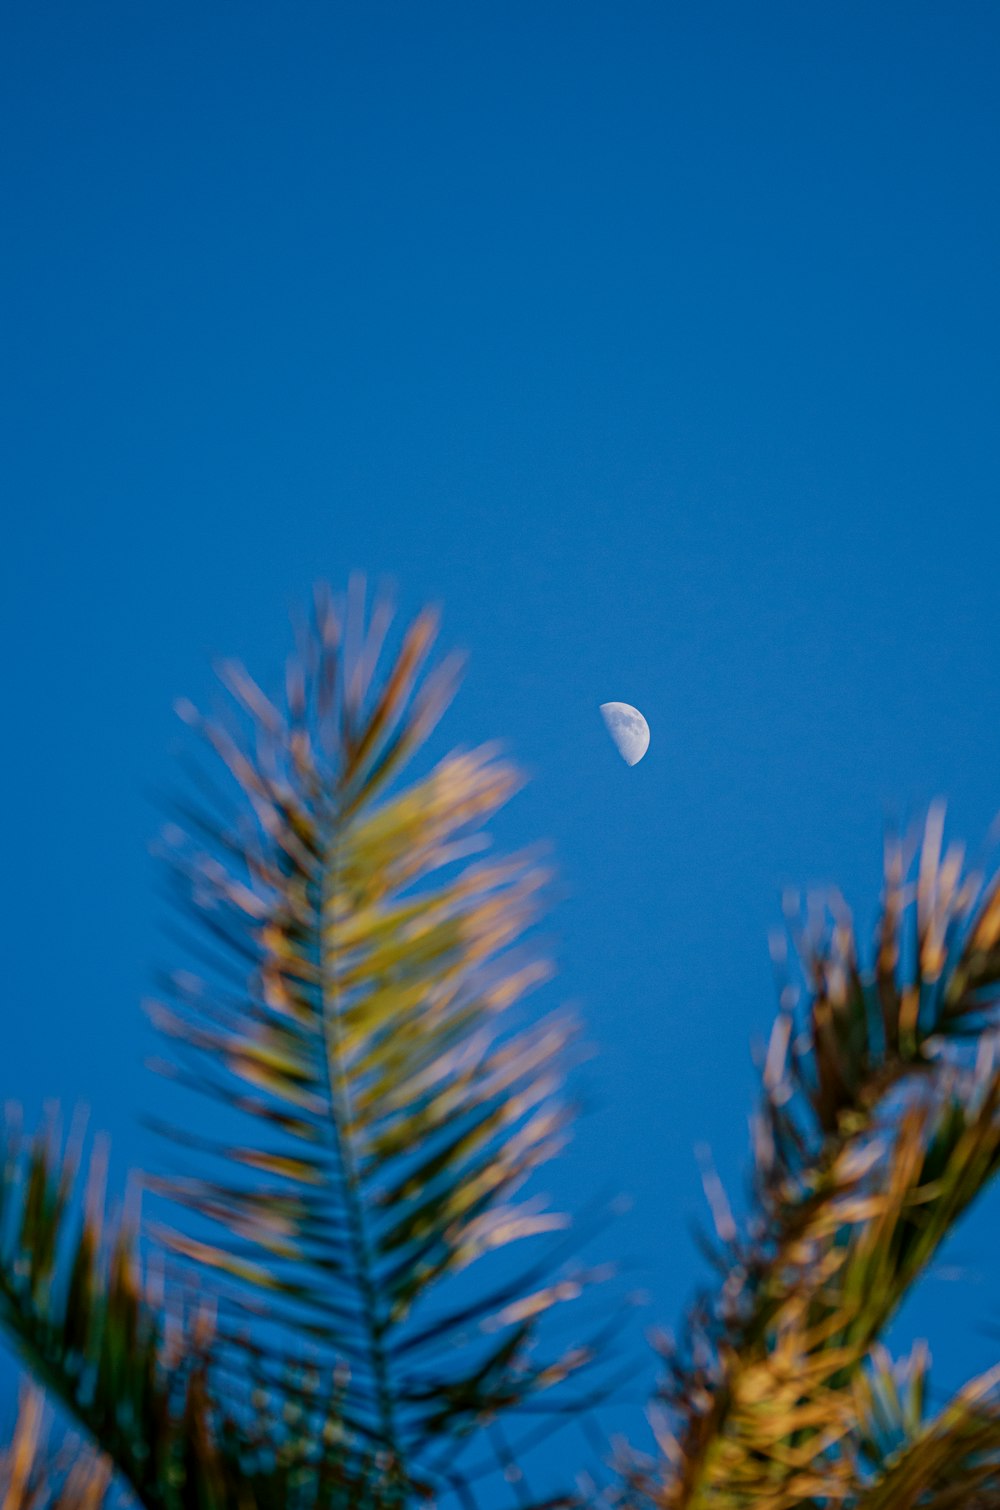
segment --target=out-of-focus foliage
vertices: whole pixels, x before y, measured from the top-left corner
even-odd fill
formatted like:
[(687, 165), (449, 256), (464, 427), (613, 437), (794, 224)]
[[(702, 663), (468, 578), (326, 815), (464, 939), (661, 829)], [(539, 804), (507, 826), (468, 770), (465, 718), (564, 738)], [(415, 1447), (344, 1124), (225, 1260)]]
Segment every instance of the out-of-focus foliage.
[[(12, 1141), (6, 1168), (0, 1315), (37, 1378), (64, 1403), (145, 1505), (392, 1507), (470, 1490), (461, 1451), (476, 1438), (508, 1467), (520, 1412), (535, 1431), (539, 1398), (590, 1362), (589, 1345), (555, 1343), (545, 1318), (579, 1296), (585, 1282), (560, 1217), (522, 1187), (567, 1138), (568, 1110), (559, 1090), (570, 1025), (521, 1018), (520, 1001), (549, 972), (523, 940), (537, 916), (546, 875), (530, 857), (487, 857), (485, 827), (520, 785), (516, 769), (493, 749), (453, 752), (407, 787), (397, 780), (450, 701), (458, 674), (454, 659), (423, 675), (436, 633), (433, 613), (419, 615), (381, 671), (390, 613), (381, 601), (366, 620), (363, 589), (353, 587), (342, 616), (323, 592), (288, 670), (285, 708), (270, 702), (240, 667), (222, 669), (233, 707), (219, 720), (181, 711), (204, 735), (217, 771), (193, 766), (166, 835), (172, 895), (181, 911), (185, 958), (149, 1009), (167, 1050), (157, 1065), (189, 1099), (170, 1135), (173, 1171), (146, 1179), (160, 1218), (139, 1244), (126, 1224), (106, 1234), (99, 1198), (73, 1214), (76, 1167), (41, 1136), (23, 1156)], [(209, 1121), (220, 1137), (200, 1132), (190, 1091), (224, 1105)], [(528, 1238), (537, 1240), (520, 1266), (495, 1254)], [(154, 1294), (145, 1278), (152, 1260), (160, 1277)], [(504, 1415), (515, 1422), (511, 1439), (495, 1426)]]
[[(128, 1222), (108, 1222), (104, 1208), (101, 1153), (92, 1161), (83, 1213), (71, 1209), (79, 1174), (78, 1143), (63, 1155), (53, 1129), (44, 1129), (24, 1147), (16, 1118), (7, 1118), (0, 1196), (0, 1316), (36, 1379), (60, 1399), (133, 1483), (169, 1476), (172, 1463), (190, 1448), (170, 1396), (190, 1394), (190, 1421), (197, 1411), (196, 1352), (181, 1346), (172, 1360), (184, 1377), (169, 1371), (161, 1318), (144, 1300), (144, 1284)], [(27, 1466), (38, 1457), (39, 1396), (27, 1396), (11, 1455), (9, 1498), (25, 1493), (35, 1470)]]
[(9, 1450), (0, 1457), (0, 1490), (2, 1510), (103, 1510), (107, 1504), (112, 1472), (110, 1460), (96, 1453), (89, 1444), (68, 1438), (57, 1453), (49, 1454), (45, 1417), (44, 1394), (36, 1386), (28, 1384), (23, 1388), (17, 1422)]
[(562, 1228), (564, 1219), (519, 1196), (525, 1180), (566, 1140), (567, 1112), (558, 1095), (568, 1025), (550, 1018), (520, 1032), (511, 1021), (516, 1005), (548, 971), (519, 941), (536, 917), (545, 874), (527, 858), (481, 858), (485, 826), (520, 785), (517, 770), (490, 749), (452, 753), (408, 788), (389, 785), (428, 735), (453, 693), (457, 667), (448, 659), (424, 681), (420, 675), (435, 636), (434, 615), (425, 612), (408, 628), (394, 662), (376, 676), (389, 613), (379, 602), (366, 626), (361, 592), (354, 589), (343, 626), (325, 593), (317, 596), (315, 623), (289, 668), (286, 709), (278, 710), (239, 667), (223, 668), (236, 716), (226, 724), (185, 712), (229, 771), (231, 792), (211, 796), (204, 781), (180, 801), (169, 854), (181, 915), (198, 921), (190, 968), (174, 973), (152, 1014), (173, 1052), (164, 1072), (243, 1113), (240, 1139), (212, 1144), (174, 1127), (173, 1140), (206, 1156), (204, 1174), (153, 1181), (154, 1190), (196, 1214), (195, 1227), (159, 1229), (165, 1247), (219, 1276), (229, 1323), (259, 1312), (311, 1345), (318, 1366), (337, 1367), (344, 1379), (340, 1425), (384, 1462), (387, 1482), (431, 1493), (452, 1475), (457, 1435), (551, 1387), (586, 1361), (585, 1348), (551, 1356), (534, 1347), (540, 1317), (581, 1290), (574, 1274), (480, 1281), (448, 1303), (448, 1278), (501, 1247)]
[(50, 1460), (40, 1431), (38, 1400), (27, 1396), (6, 1462), (4, 1487), (12, 1508), (31, 1492), (41, 1505), (82, 1485), (95, 1496), (111, 1464), (139, 1502), (157, 1510), (268, 1510), (282, 1506), (303, 1510), (381, 1503), (367, 1493), (375, 1475), (371, 1453), (353, 1451), (336, 1430), (340, 1397), (313, 1376), (288, 1374), (289, 1399), (265, 1390), (257, 1369), (249, 1368), (243, 1381), (221, 1390), (214, 1366), (217, 1333), (210, 1305), (188, 1303), (179, 1290), (165, 1295), (162, 1281), (138, 1255), (133, 1222), (108, 1217), (103, 1200), (103, 1154), (92, 1160), (81, 1211), (74, 1210), (74, 1191), (79, 1182), (78, 1146), (63, 1154), (50, 1128), (23, 1145), (15, 1120), (7, 1121), (0, 1200), (0, 1320), (35, 1380), (87, 1434), (78, 1460), (67, 1464), (68, 1444)]
[(1000, 1073), (995, 1052), (995, 1017), (1000, 987), (1000, 887), (964, 873), (960, 848), (941, 853), (943, 813), (933, 810), (912, 873), (897, 842), (887, 848), (883, 901), (870, 970), (862, 968), (851, 919), (841, 898), (788, 918), (798, 961), (793, 971), (780, 947), (781, 1003), (764, 1064), (762, 1101), (755, 1122), (755, 1159), (750, 1220), (739, 1231), (716, 1184), (710, 1192), (716, 1209), (718, 1286), (695, 1302), (680, 1344), (664, 1346), (665, 1373), (653, 1411), (661, 1457), (628, 1456), (622, 1464), (623, 1497), (633, 1505), (790, 1510), (795, 1506), (932, 1507), (1000, 1504), (1000, 1400), (995, 1373), (970, 1383), (936, 1417), (926, 1412), (923, 1364), (918, 1354), (907, 1367), (894, 1366), (879, 1341), (907, 1291), (926, 1270), (951, 1228), (1000, 1168)]
[[(526, 943), (546, 877), (530, 857), (484, 858), (484, 828), (518, 787), (517, 771), (493, 749), (452, 752), (405, 788), (398, 779), (452, 697), (455, 663), (424, 676), (435, 620), (421, 614), (380, 673), (389, 610), (354, 592), (342, 617), (320, 593), (278, 707), (235, 665), (222, 673), (233, 702), (220, 719), (182, 712), (205, 737), (217, 770), (192, 765), (165, 838), (183, 956), (150, 1008), (181, 1110), (161, 1123), (170, 1166), (145, 1180), (157, 1221), (140, 1237), (134, 1208), (114, 1215), (104, 1202), (101, 1146), (82, 1175), (79, 1137), (64, 1148), (52, 1124), (27, 1141), (9, 1116), (0, 1148), (0, 1322), (33, 1379), (0, 1470), (0, 1510), (105, 1510), (134, 1501), (155, 1510), (401, 1510), (452, 1496), (467, 1510), (482, 1467), (500, 1465), (522, 1510), (533, 1504), (518, 1461), (539, 1430), (588, 1410), (601, 1389), (561, 1390), (599, 1351), (618, 1318), (557, 1345), (558, 1322), (587, 1285), (562, 1220), (523, 1188), (568, 1135), (560, 1081), (570, 1029), (558, 1019), (527, 1020), (519, 1004), (547, 972)], [(884, 895), (869, 966), (842, 899), (788, 912), (794, 952), (779, 948), (780, 1007), (763, 1064), (748, 1218), (737, 1225), (714, 1175), (707, 1182), (718, 1236), (708, 1245), (719, 1281), (695, 1299), (678, 1342), (663, 1345), (652, 1455), (617, 1448), (603, 1503), (643, 1510), (1000, 1510), (1000, 1369), (971, 1381), (938, 1411), (930, 1409), (925, 1349), (894, 1362), (883, 1340), (900, 1303), (1000, 1166), (1000, 884), (964, 874), (960, 850), (942, 851), (942, 813), (933, 811), (915, 857), (888, 845)], [(74, 1429), (50, 1450), (41, 1389)], [(521, 1266), (498, 1251), (532, 1240)], [(204, 1132), (202, 1099), (217, 1103)]]

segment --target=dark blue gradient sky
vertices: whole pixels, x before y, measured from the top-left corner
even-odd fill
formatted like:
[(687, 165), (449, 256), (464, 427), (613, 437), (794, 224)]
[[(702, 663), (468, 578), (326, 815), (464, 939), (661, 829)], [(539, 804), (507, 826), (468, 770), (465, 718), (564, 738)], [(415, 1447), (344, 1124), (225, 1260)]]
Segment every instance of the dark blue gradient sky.
[[(238, 653), (270, 685), (287, 647), (286, 615), (320, 576), (341, 584), (352, 567), (396, 578), (404, 605), (443, 601), (446, 639), (471, 651), (470, 673), (441, 741), (506, 737), (535, 778), (500, 826), (503, 841), (552, 840), (564, 893), (551, 921), (563, 972), (548, 998), (577, 1002), (594, 1050), (582, 1080), (593, 1107), (551, 1188), (573, 1203), (598, 1186), (625, 1186), (635, 1205), (607, 1246), (636, 1260), (659, 1322), (672, 1322), (701, 1270), (687, 1226), (703, 1210), (694, 1144), (710, 1144), (725, 1178), (739, 1184), (753, 1084), (748, 1041), (766, 1030), (773, 1003), (767, 940), (785, 884), (838, 881), (867, 925), (877, 896), (882, 822), (946, 795), (952, 832), (980, 840), (1000, 803), (997, 73), (1000, 13), (991, 3), (741, 3), (181, 4), (8, 4), (2, 20), (3, 579), (4, 968), (0, 1095), (87, 1101), (124, 1161), (146, 1157), (135, 1114), (158, 1092), (140, 1067), (150, 1039), (138, 1007), (164, 949), (147, 843), (158, 821), (149, 795), (170, 777), (174, 696), (207, 697), (212, 655)], [(981, 1324), (991, 1307), (1000, 1224), (994, 1204), (959, 1233), (946, 1275), (928, 1279), (908, 1318), (928, 1332), (944, 1387), (994, 1356)], [(596, 711), (609, 698), (637, 703), (653, 730), (649, 756), (632, 771), (616, 759)]]

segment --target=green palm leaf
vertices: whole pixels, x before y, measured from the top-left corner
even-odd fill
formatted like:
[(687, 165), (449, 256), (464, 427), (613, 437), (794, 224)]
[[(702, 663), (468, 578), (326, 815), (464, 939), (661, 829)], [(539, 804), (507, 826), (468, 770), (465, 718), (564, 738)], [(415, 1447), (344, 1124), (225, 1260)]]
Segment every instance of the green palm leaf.
[[(73, 1206), (78, 1177), (78, 1149), (61, 1154), (51, 1129), (45, 1129), (25, 1146), (16, 1119), (9, 1118), (3, 1143), (3, 1167), (0, 1183), (0, 1319), (36, 1378), (82, 1422), (94, 1442), (111, 1456), (128, 1478), (144, 1481), (158, 1456), (171, 1457), (175, 1444), (170, 1433), (176, 1414), (167, 1408), (168, 1392), (158, 1370), (162, 1320), (144, 1298), (144, 1285), (127, 1226), (107, 1224), (101, 1191), (103, 1160), (99, 1155), (91, 1166), (85, 1212), (76, 1220)], [(18, 1446), (23, 1460), (33, 1431), (29, 1406)]]
[[(540, 1353), (536, 1340), (541, 1319), (580, 1290), (581, 1276), (535, 1266), (512, 1283), (508, 1264), (491, 1275), (490, 1255), (520, 1239), (556, 1232), (564, 1221), (522, 1194), (526, 1181), (567, 1138), (567, 1109), (558, 1096), (569, 1026), (553, 1019), (518, 1027), (515, 1009), (547, 970), (520, 942), (536, 918), (546, 876), (529, 858), (481, 859), (484, 826), (519, 787), (519, 773), (492, 749), (453, 753), (403, 790), (394, 781), (432, 729), (455, 688), (454, 662), (421, 677), (436, 632), (432, 615), (420, 615), (380, 677), (376, 669), (389, 615), (379, 603), (368, 626), (356, 592), (342, 629), (326, 594), (318, 594), (315, 620), (288, 672), (286, 709), (280, 712), (238, 667), (223, 672), (241, 721), (234, 727), (184, 711), (227, 766), (228, 784), (197, 778), (170, 836), (172, 872), (196, 968), (175, 975), (151, 1014), (172, 1050), (165, 1073), (242, 1114), (243, 1132), (219, 1141), (174, 1128), (173, 1137), (199, 1161), (189, 1174), (150, 1181), (155, 1191), (192, 1215), (157, 1232), (175, 1254), (220, 1278), (227, 1299), (225, 1343), (253, 1331), (262, 1357), (306, 1344), (344, 1379), (343, 1422), (387, 1464), (401, 1495), (453, 1475), (453, 1439), (558, 1382), (586, 1361), (587, 1349)], [(455, 1279), (480, 1260), (483, 1279)]]
[[(180, 1506), (180, 1495), (168, 1485), (171, 1478), (192, 1488), (210, 1478), (214, 1471), (208, 1431), (185, 1433), (201, 1417), (198, 1350), (179, 1334), (180, 1350), (172, 1360), (165, 1350), (166, 1314), (147, 1300), (146, 1283), (128, 1223), (109, 1223), (102, 1200), (104, 1154), (95, 1155), (87, 1182), (85, 1210), (78, 1216), (74, 1209), (79, 1176), (78, 1145), (63, 1154), (49, 1127), (24, 1144), (15, 1118), (6, 1124), (0, 1185), (0, 1319), (35, 1378), (85, 1427), (91, 1443), (110, 1458), (146, 1504)], [(29, 1403), (12, 1450), (17, 1467), (10, 1492), (25, 1488), (32, 1476), (25, 1461), (37, 1432), (37, 1408)]]
[(883, 1349), (876, 1349), (868, 1372), (858, 1382), (858, 1433), (871, 1477), (856, 1499), (859, 1510), (983, 1510), (996, 1505), (1000, 1496), (1000, 1369), (994, 1369), (967, 1384), (933, 1417), (926, 1417), (927, 1352), (919, 1347), (903, 1367), (893, 1366)]
[(79, 1160), (76, 1146), (62, 1154), (50, 1128), (24, 1144), (15, 1122), (9, 1122), (0, 1152), (0, 1321), (36, 1382), (84, 1429), (85, 1440), (73, 1458), (48, 1460), (41, 1440), (38, 1396), (29, 1396), (5, 1462), (6, 1492), (12, 1510), (53, 1501), (53, 1510), (100, 1503), (112, 1468), (140, 1504), (156, 1510), (386, 1510), (399, 1501), (391, 1476), (366, 1443), (355, 1440), (344, 1426), (339, 1387), (304, 1369), (284, 1375), (279, 1393), (248, 1359), (239, 1381), (219, 1381), (211, 1364), (216, 1343), (213, 1306), (203, 1301), (193, 1308), (140, 1260), (130, 1222), (108, 1219), (102, 1193), (104, 1159), (100, 1151), (92, 1163), (82, 1210), (78, 1212)]
[[(743, 1235), (726, 1219), (716, 1257), (723, 1283), (695, 1303), (683, 1345), (671, 1350), (657, 1405), (662, 1460), (624, 1462), (625, 1499), (667, 1507), (765, 1507), (889, 1505), (864, 1467), (859, 1431), (859, 1395), (877, 1360), (878, 1339), (952, 1227), (1000, 1170), (1000, 1075), (990, 1047), (1000, 984), (1000, 889), (963, 878), (960, 850), (941, 855), (941, 812), (931, 813), (912, 883), (899, 846), (890, 844), (874, 966), (863, 972), (850, 918), (838, 897), (824, 916), (813, 907), (804, 926), (792, 917), (805, 995), (796, 1012), (794, 975), (786, 978), (764, 1069), (764, 1096), (755, 1125), (754, 1207)], [(967, 1425), (978, 1443), (988, 1442), (996, 1418), (974, 1389), (954, 1417), (911, 1429), (910, 1464), (945, 1456)], [(983, 1464), (974, 1445), (963, 1456), (956, 1445), (953, 1465), (972, 1486)]]

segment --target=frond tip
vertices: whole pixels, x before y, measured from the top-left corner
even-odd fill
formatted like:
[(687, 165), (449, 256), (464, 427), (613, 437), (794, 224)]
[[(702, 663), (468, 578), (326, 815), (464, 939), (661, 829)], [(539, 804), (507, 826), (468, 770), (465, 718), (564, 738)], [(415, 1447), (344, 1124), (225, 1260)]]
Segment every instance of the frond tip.
[(553, 1019), (518, 1027), (515, 1008), (548, 970), (521, 942), (538, 915), (546, 874), (526, 857), (483, 859), (484, 827), (521, 784), (516, 768), (490, 748), (451, 754), (407, 788), (393, 784), (454, 693), (456, 668), (450, 660), (422, 679), (436, 629), (432, 615), (418, 617), (380, 677), (377, 670), (389, 615), (378, 603), (367, 628), (357, 591), (341, 624), (326, 594), (318, 595), (314, 622), (288, 672), (286, 708), (273, 704), (240, 668), (224, 670), (237, 715), (226, 725), (186, 711), (230, 772), (221, 788), (206, 781), (179, 803), (169, 856), (181, 914), (197, 924), (190, 948), (199, 970), (175, 975), (151, 1014), (172, 1047), (167, 1074), (243, 1113), (242, 1130), (216, 1146), (178, 1131), (180, 1142), (220, 1159), (187, 1176), (152, 1183), (194, 1216), (160, 1235), (176, 1253), (222, 1277), (237, 1314), (264, 1313), (286, 1337), (289, 1329), (346, 1370), (347, 1425), (410, 1480), (432, 1445), (522, 1401), (584, 1360), (535, 1356), (538, 1322), (579, 1285), (503, 1279), (442, 1292), (441, 1283), (500, 1247), (562, 1226), (561, 1218), (521, 1196), (522, 1186), (567, 1137), (567, 1110), (558, 1093), (570, 1025)]

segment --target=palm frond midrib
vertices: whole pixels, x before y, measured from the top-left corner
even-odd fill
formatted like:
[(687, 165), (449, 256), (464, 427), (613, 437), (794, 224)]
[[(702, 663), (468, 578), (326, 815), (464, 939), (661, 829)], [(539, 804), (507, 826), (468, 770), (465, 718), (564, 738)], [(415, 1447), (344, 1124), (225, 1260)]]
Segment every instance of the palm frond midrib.
[(397, 1462), (400, 1457), (393, 1400), (383, 1339), (385, 1328), (381, 1311), (363, 1200), (351, 1136), (352, 1116), (349, 1088), (341, 1059), (340, 1036), (340, 988), (335, 952), (330, 946), (331, 935), (336, 926), (335, 906), (340, 864), (340, 841), (344, 820), (336, 806), (320, 822), (320, 877), (312, 876), (309, 899), (313, 910), (318, 1009), (322, 1040), (322, 1059), (330, 1107), (329, 1129), (342, 1181), (345, 1211), (375, 1391), (379, 1421), (385, 1445)]

